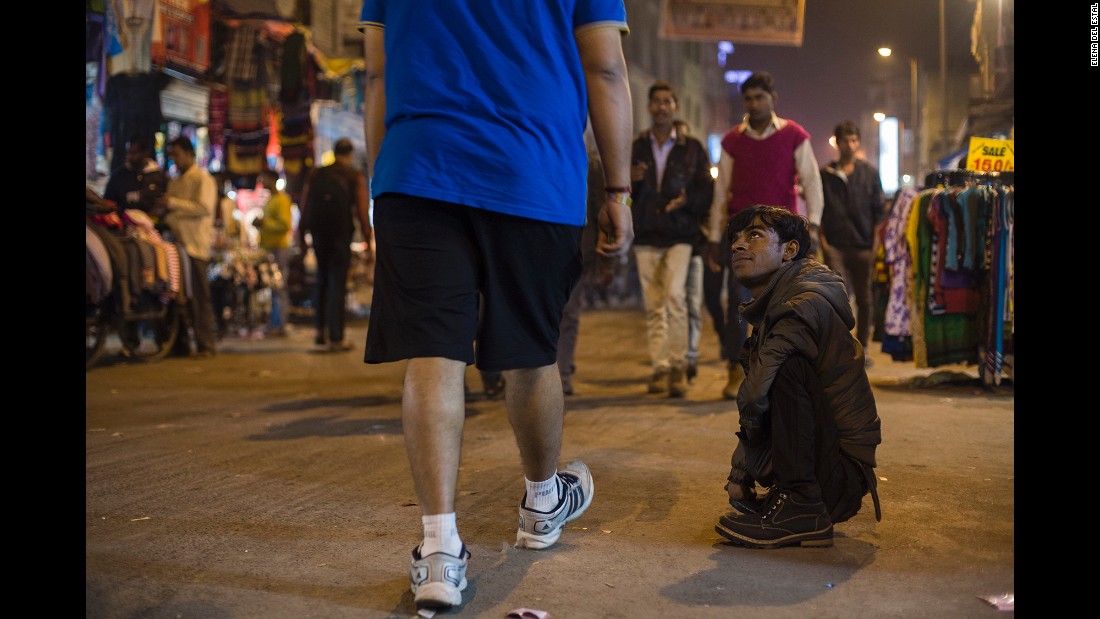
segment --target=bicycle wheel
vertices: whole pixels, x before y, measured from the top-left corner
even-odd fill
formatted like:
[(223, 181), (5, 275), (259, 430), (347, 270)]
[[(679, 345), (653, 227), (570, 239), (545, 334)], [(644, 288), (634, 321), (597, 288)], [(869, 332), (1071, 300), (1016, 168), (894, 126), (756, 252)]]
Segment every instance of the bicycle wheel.
[(152, 362), (161, 360), (170, 354), (179, 334), (179, 308), (175, 302), (168, 302), (157, 309), (137, 312), (125, 318), (120, 326), (120, 336), (126, 356), (144, 362)]
[(86, 312), (86, 371), (90, 370), (102, 357), (105, 351), (105, 345), (109, 329), (108, 318), (100, 306), (88, 304)]

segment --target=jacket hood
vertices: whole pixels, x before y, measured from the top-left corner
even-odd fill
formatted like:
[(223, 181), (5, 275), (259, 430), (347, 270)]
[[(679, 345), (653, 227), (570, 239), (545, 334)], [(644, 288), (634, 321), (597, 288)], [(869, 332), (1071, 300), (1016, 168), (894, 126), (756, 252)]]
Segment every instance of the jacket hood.
[(826, 299), (850, 330), (856, 325), (847, 291), (840, 275), (814, 259), (808, 257), (798, 260), (794, 260), (779, 268), (760, 297), (740, 305), (741, 313), (752, 325), (759, 325), (777, 294), (779, 299), (784, 301), (806, 293), (815, 293)]

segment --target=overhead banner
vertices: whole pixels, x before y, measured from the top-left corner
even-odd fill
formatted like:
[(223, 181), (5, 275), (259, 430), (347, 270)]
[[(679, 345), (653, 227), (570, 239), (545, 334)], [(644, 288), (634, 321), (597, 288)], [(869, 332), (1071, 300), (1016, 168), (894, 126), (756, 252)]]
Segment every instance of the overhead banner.
[(725, 40), (735, 44), (753, 44), (801, 46), (803, 37), (805, 0), (663, 0), (659, 36), (666, 39), (709, 41)]
[(158, 12), (155, 25), (159, 23), (159, 30), (152, 43), (151, 55), (155, 63), (184, 68), (200, 73), (207, 71), (210, 63), (210, 5), (208, 0), (157, 0)]

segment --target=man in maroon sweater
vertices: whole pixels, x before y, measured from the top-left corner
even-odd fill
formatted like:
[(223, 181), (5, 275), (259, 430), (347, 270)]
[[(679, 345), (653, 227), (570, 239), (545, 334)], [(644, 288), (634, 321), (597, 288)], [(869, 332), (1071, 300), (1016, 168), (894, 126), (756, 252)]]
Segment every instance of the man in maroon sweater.
[(722, 148), (707, 228), (708, 239), (707, 258), (710, 274), (703, 282), (708, 307), (718, 303), (723, 279), (728, 287), (728, 301), (724, 323), (715, 325), (721, 340), (722, 357), (728, 360), (728, 381), (722, 393), (725, 399), (735, 400), (744, 372), (737, 360), (747, 336), (747, 325), (738, 315), (738, 305), (750, 300), (749, 294), (732, 276), (729, 269), (730, 253), (728, 243), (723, 243), (726, 222), (734, 215), (751, 205), (760, 204), (782, 207), (797, 213), (798, 185), (803, 188), (810, 227), (815, 237), (823, 209), (822, 187), (819, 169), (807, 131), (794, 121), (778, 117), (775, 112), (778, 96), (770, 74), (760, 70), (740, 85), (745, 112), (743, 121), (726, 132), (721, 141)]

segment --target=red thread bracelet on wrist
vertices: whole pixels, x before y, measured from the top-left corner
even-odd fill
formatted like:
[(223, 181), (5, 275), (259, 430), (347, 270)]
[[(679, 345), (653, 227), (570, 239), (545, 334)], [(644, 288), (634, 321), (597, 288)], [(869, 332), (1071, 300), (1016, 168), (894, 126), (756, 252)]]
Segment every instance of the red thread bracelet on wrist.
[(626, 186), (624, 187), (605, 187), (605, 192), (610, 194), (611, 193), (621, 193), (632, 194), (632, 190), (630, 186)]

